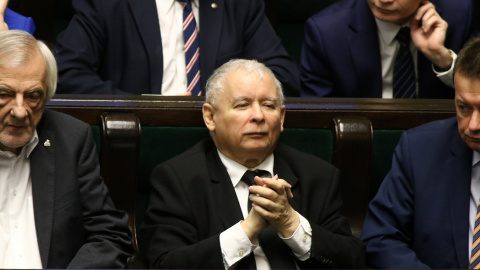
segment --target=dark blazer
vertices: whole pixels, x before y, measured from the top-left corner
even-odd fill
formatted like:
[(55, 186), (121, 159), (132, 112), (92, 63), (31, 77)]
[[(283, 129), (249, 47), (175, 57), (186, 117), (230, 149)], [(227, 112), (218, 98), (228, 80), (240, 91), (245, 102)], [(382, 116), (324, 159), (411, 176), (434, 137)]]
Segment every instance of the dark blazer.
[[(161, 94), (163, 64), (162, 43), (155, 0), (74, 0), (73, 5), (76, 12), (67, 29), (58, 37), (55, 51), (59, 69), (59, 81), (57, 93), (124, 94)], [(285, 87), (285, 95), (298, 95), (299, 87), (299, 68), (287, 54), (265, 15), (263, 0), (200, 0), (200, 43), (201, 89), (205, 89), (206, 81), (214, 69), (233, 58), (257, 59), (270, 67)]]
[(32, 18), (30, 17), (25, 17), (7, 8), (5, 12), (4, 22), (8, 25), (10, 31), (11, 30), (21, 30), (31, 33), (29, 34), (33, 34), (35, 30), (35, 26)]
[(391, 170), (384, 180), (377, 194), (369, 206), (361, 237), (365, 241), (367, 248), (367, 264), (377, 268), (417, 269), (428, 267), (439, 269), (444, 268), (467, 269), (469, 264), (468, 236), (469, 222), (469, 204), (472, 160), (473, 152), (462, 140), (459, 134), (456, 117), (430, 123), (404, 133), (395, 151)]
[[(305, 30), (305, 42), (303, 46), (301, 60), (301, 96), (361, 97), (382, 97), (382, 85), (381, 60), (377, 29), (375, 19), (366, 0), (341, 0), (311, 17), (306, 23)], [(468, 39), (476, 33), (473, 17), (472, 0), (431, 0), (440, 15), (448, 24), (445, 46), (458, 53)], [(419, 98), (453, 98), (454, 94), (453, 88), (449, 87), (438, 79), (432, 69), (432, 63), (419, 51), (417, 68), (418, 70)]]
[(128, 216), (122, 211), (116, 210), (100, 175), (100, 170), (90, 126), (72, 117), (46, 109), (37, 128), (39, 143), (32, 152), (30, 156), (32, 187), (36, 232), (43, 268), (56, 269), (67, 268), (122, 268), (126, 266), (127, 259), (132, 253), (131, 235), (128, 226)]
[[(219, 234), (243, 219), (235, 192), (227, 172), (220, 160), (214, 143), (208, 138), (184, 153), (156, 167), (151, 177), (152, 191), (149, 205), (142, 229), (142, 235), (145, 242), (143, 252), (151, 268), (182, 268), (186, 269), (199, 268), (224, 269), (219, 239)], [(343, 268), (364, 266), (364, 248), (361, 242), (351, 234), (348, 220), (339, 214), (342, 203), (339, 191), (339, 172), (333, 166), (318, 158), (300, 152), (284, 145), (278, 145), (274, 153), (274, 172), (291, 184), (294, 197), (289, 202), (298, 212), (308, 219), (313, 229), (311, 255), (309, 260), (298, 263), (300, 267), (310, 269), (330, 267)], [(268, 259), (270, 253), (285, 251), (286, 256), (293, 256), (287, 245), (274, 233), (266, 232), (268, 247), (263, 246)], [(276, 268), (275, 261), (270, 261), (272, 267)]]

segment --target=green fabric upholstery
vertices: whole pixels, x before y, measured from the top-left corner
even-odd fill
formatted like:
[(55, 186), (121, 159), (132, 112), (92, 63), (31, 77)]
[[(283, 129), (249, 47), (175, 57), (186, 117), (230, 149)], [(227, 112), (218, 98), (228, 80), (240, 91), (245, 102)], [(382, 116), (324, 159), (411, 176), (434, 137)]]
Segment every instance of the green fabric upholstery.
[(287, 144), (303, 152), (311, 154), (319, 157), (329, 162), (333, 161), (332, 160), (333, 148), (333, 140), (332, 131), (327, 129), (304, 129), (297, 128), (293, 129), (285, 129), (281, 135), (279, 141), (280, 142)]
[(370, 195), (372, 199), (375, 195), (380, 185), (390, 169), (394, 150), (404, 130), (373, 130), (373, 139), (372, 154), (373, 158), (372, 167), (372, 172), (371, 187), (370, 186), (371, 193)]

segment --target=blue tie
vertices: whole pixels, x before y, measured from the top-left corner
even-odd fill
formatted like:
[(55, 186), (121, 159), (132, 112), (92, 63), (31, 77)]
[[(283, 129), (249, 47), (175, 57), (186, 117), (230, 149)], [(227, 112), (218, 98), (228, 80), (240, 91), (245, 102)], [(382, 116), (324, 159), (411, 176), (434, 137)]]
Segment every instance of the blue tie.
[(202, 96), (200, 85), (199, 51), (198, 31), (192, 9), (191, 2), (190, 0), (177, 0), (182, 4), (183, 8), (183, 22), (184, 44), (185, 58), (186, 62), (187, 86), (187, 92), (191, 92), (192, 96)]
[(394, 64), (393, 85), (393, 98), (416, 98), (416, 81), (415, 70), (412, 56), (409, 48), (410, 40), (410, 30), (408, 27), (404, 27), (397, 33), (396, 38), (400, 45)]

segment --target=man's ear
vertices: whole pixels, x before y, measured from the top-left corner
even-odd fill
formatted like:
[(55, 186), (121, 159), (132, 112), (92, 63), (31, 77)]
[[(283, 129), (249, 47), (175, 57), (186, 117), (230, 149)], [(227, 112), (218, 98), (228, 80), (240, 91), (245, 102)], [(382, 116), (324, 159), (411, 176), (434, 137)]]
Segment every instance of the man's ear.
[(283, 132), (284, 128), (283, 126), (284, 122), (285, 115), (286, 109), (285, 105), (282, 105), (281, 108), (280, 116), (281, 118), (281, 132)]
[(206, 125), (210, 132), (214, 132), (215, 130), (215, 124), (214, 117), (215, 109), (212, 105), (208, 103), (204, 103), (202, 107), (203, 118)]

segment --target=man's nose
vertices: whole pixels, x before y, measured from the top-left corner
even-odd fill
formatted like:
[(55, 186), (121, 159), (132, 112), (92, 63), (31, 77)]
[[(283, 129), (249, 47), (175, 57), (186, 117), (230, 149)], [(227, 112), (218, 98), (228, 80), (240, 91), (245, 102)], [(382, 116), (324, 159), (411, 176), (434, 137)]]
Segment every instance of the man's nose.
[(480, 131), (480, 111), (476, 110), (474, 110), (472, 114), (472, 116), (469, 122), (469, 123), (468, 127), (470, 131), (475, 132), (476, 132)]
[(12, 107), (10, 114), (16, 118), (21, 119), (25, 118), (28, 114), (27, 110), (23, 101), (23, 98), (19, 97), (18, 96), (15, 100), (15, 104)]
[(264, 120), (264, 113), (260, 105), (258, 104), (254, 104), (252, 107), (252, 116), (251, 118), (253, 122), (263, 122)]

